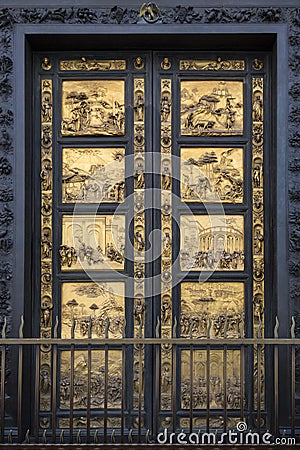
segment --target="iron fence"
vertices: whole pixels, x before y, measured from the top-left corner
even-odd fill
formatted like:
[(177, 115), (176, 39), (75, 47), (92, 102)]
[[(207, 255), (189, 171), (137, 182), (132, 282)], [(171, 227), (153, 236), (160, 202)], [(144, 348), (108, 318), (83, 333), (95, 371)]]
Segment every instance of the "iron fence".
[[(58, 322), (56, 324), (52, 338), (24, 338), (21, 326), (19, 338), (6, 337), (6, 323), (3, 328), (0, 341), (1, 363), (0, 396), (0, 444), (8, 446), (18, 443), (33, 446), (42, 445), (83, 444), (130, 448), (141, 444), (149, 448), (166, 437), (166, 444), (180, 444), (177, 439), (178, 432), (197, 440), (205, 436), (203, 443), (218, 445), (223, 434), (243, 423), (248, 426), (243, 430), (238, 429), (242, 436), (240, 444), (262, 444), (251, 436), (251, 442), (245, 438), (248, 432), (255, 433), (260, 437), (262, 433), (269, 433), (273, 439), (280, 436), (286, 446), (296, 445), (299, 428), (296, 419), (296, 353), (300, 340), (295, 338), (295, 324), (293, 320), (290, 338), (278, 338), (278, 320), (272, 337), (238, 338), (212, 338), (208, 336), (198, 339), (177, 337), (175, 328), (171, 338), (161, 338), (157, 326), (156, 337), (132, 337), (110, 338), (107, 327), (104, 338), (91, 338), (90, 331), (87, 338), (75, 339), (73, 334), (69, 340), (57, 337)], [(221, 408), (217, 409), (211, 405), (211, 357), (216, 350), (222, 353), (223, 386)], [(171, 401), (170, 410), (162, 411), (160, 400), (162, 377), (160, 361), (162, 349), (169, 348), (172, 370), (169, 380)], [(228, 378), (228, 356), (232, 350), (238, 351), (240, 376), (239, 393), (240, 400), (233, 406)], [(153, 407), (151, 420), (145, 421), (145, 394), (148, 388), (145, 384), (143, 361), (147, 350), (153, 361), (153, 389), (150, 395)], [(93, 353), (102, 351), (101, 383), (102, 387), (98, 407), (92, 404), (94, 381), (92, 375)], [(202, 363), (205, 367), (206, 384), (203, 408), (195, 407), (194, 399), (197, 386), (197, 360), (200, 354), (197, 350), (201, 351)], [(188, 359), (190, 370), (187, 386), (186, 407), (182, 408), (182, 383), (178, 383), (178, 372), (182, 350)], [(78, 391), (75, 364), (76, 356), (79, 351), (85, 351), (84, 367), (81, 377), (81, 390), (85, 392), (84, 405), (78, 406), (75, 401)], [(117, 350), (120, 357), (119, 383), (117, 387), (112, 386), (110, 376), (110, 352)], [(40, 355), (46, 348), (51, 362), (51, 374), (46, 386), (41, 376)], [(140, 373), (136, 381), (128, 375), (128, 355), (134, 353), (138, 355)], [(61, 374), (61, 352), (68, 355), (70, 362), (67, 381), (63, 382)], [(26, 378), (31, 389), (31, 410), (24, 405), (24, 382)], [(285, 399), (280, 384), (282, 364), (282, 355), (290, 361), (288, 367), (284, 367)], [(41, 391), (47, 391), (50, 399), (49, 408), (43, 408), (41, 404)], [(12, 391), (15, 391), (15, 422), (7, 406), (11, 401)], [(112, 407), (110, 394), (114, 389), (117, 400), (117, 408)], [(252, 384), (253, 399), (249, 399), (247, 381)], [(127, 405), (130, 395), (136, 395), (136, 404)], [(257, 364), (250, 367), (248, 363), (255, 355)], [(285, 404), (284, 421), (280, 410), (281, 404)], [(30, 372), (24, 368), (30, 358)], [(128, 383), (135, 385), (128, 395)], [(185, 448), (195, 441), (187, 441)], [(13, 387), (10, 378), (16, 379)], [(30, 417), (24, 417), (26, 409)], [(248, 374), (254, 368), (255, 373)]]

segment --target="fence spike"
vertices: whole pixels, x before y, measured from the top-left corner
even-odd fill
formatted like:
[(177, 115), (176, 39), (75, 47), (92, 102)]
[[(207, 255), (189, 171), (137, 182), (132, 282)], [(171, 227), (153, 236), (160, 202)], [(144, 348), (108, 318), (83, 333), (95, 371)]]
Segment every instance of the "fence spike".
[(19, 338), (23, 338), (23, 334), (24, 322), (24, 317), (25, 316), (21, 315), (21, 321), (19, 329)]
[(158, 315), (157, 318), (157, 323), (155, 331), (155, 334), (156, 338), (159, 338), (160, 326), (160, 319)]
[(108, 318), (106, 319), (105, 332), (105, 338), (107, 339), (109, 336), (108, 337), (109, 333), (110, 319)]
[(125, 338), (126, 336), (126, 318), (124, 318), (123, 326), (122, 331), (122, 337)]
[(292, 320), (291, 333), (291, 338), (294, 339), (295, 339), (296, 335), (295, 334), (295, 329), (296, 325), (295, 318), (296, 317), (292, 316)]
[(115, 443), (115, 429), (113, 429), (111, 436), (111, 442), (114, 443)]
[(77, 444), (80, 444), (81, 442), (81, 430), (78, 430), (77, 435), (77, 439), (76, 437), (77, 441)]
[(71, 339), (74, 339), (75, 334), (75, 330), (76, 322), (74, 318), (74, 316), (72, 320), (71, 335)]
[(42, 436), (42, 442), (43, 444), (47, 444), (47, 437), (46, 436), (47, 430), (45, 429)]
[(279, 324), (279, 321), (277, 315), (275, 320), (276, 322), (274, 329), (274, 336), (277, 340), (278, 336)]
[(145, 437), (146, 443), (150, 443), (150, 429), (147, 429), (146, 436)]
[(171, 337), (175, 338), (176, 337), (177, 325), (178, 321), (177, 323), (177, 318), (175, 315), (173, 328), (172, 332), (173, 330), (173, 336)]
[(227, 336), (228, 322), (228, 318), (226, 313), (225, 317), (224, 332), (224, 337), (226, 340)]
[(89, 316), (88, 332), (88, 338), (91, 338), (92, 334), (92, 318), (93, 317)]
[(131, 428), (129, 431), (128, 438), (128, 442), (131, 443), (132, 443), (132, 435), (133, 431)]
[(95, 431), (93, 440), (96, 445), (98, 442), (98, 429), (95, 430)]
[(210, 316), (208, 319), (207, 332), (207, 338), (210, 339), (210, 335), (212, 323)]
[(60, 444), (64, 444), (64, 430), (62, 430), (60, 434), (60, 439), (59, 440)]
[(8, 443), (11, 444), (13, 443), (13, 437), (12, 433), (13, 433), (12, 429), (10, 429), (8, 435)]
[(30, 431), (31, 430), (27, 429), (25, 437), (25, 443), (29, 444), (30, 442)]
[(2, 331), (2, 339), (5, 339), (6, 337), (6, 332), (7, 322), (7, 318), (8, 317), (4, 316), (4, 321)]
[(53, 334), (54, 338), (57, 339), (58, 337), (58, 333), (59, 319), (57, 315), (55, 319), (55, 324)]

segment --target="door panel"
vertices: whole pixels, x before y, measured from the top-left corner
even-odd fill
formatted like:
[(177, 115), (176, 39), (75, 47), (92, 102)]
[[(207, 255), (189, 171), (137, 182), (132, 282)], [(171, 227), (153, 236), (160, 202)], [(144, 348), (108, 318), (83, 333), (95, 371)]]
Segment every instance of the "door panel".
[[(49, 56), (37, 53), (35, 57), (41, 95), (37, 108), (41, 122), (40, 181), (41, 209), (37, 219), (41, 224), (41, 250), (36, 272), (40, 274), (40, 294), (41, 307), (40, 332), (43, 337), (51, 337), (58, 316), (60, 338), (76, 340), (90, 337), (95, 341), (70, 352), (61, 347), (58, 359), (60, 378), (56, 398), (59, 427), (76, 427), (86, 423), (87, 413), (93, 416), (93, 426), (117, 428), (154, 429), (191, 427), (191, 410), (195, 427), (208, 422), (220, 426), (220, 408), (226, 411), (223, 421), (230, 425), (245, 415), (244, 411), (264, 405), (264, 373), (256, 370), (258, 358), (264, 358), (263, 348), (248, 357), (249, 375), (255, 382), (244, 385), (244, 355), (238, 346), (228, 348), (221, 343), (224, 338), (234, 339), (264, 333), (264, 211), (263, 178), (265, 85), (267, 81), (267, 58), (261, 54), (261, 65), (254, 64), (252, 55), (212, 55), (208, 53), (193, 53), (127, 52), (111, 55), (104, 52), (91, 55), (53, 53)], [(40, 353), (41, 378), (40, 401), (41, 417), (49, 417), (54, 396), (46, 381), (54, 367), (45, 350)], [(159, 348), (137, 343), (143, 337), (194, 339), (192, 344), (163, 345)], [(136, 338), (135, 345), (126, 349), (113, 339)], [(212, 349), (207, 344), (207, 337), (216, 341)]]

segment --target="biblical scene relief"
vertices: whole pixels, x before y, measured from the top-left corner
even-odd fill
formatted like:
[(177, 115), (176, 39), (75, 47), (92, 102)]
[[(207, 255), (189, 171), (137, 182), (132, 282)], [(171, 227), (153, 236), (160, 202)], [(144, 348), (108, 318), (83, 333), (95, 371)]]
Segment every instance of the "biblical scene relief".
[(207, 405), (208, 386), (209, 388), (209, 405), (210, 409), (223, 409), (226, 403), (227, 409), (239, 409), (241, 406), (241, 390), (240, 367), (240, 352), (237, 350), (227, 350), (227, 360), (226, 369), (227, 373), (226, 380), (226, 398), (224, 398), (225, 391), (224, 386), (224, 352), (221, 350), (211, 350), (210, 357), (209, 378), (207, 375), (207, 354), (206, 350), (193, 350), (193, 379), (191, 380), (190, 366), (191, 362), (189, 349), (181, 351), (181, 405), (183, 409), (189, 409), (191, 400), (191, 382), (193, 391), (192, 400), (192, 405), (193, 409), (205, 409)]
[[(90, 402), (91, 408), (104, 408), (105, 398), (105, 394), (107, 397), (107, 408), (121, 408), (122, 379), (121, 377), (122, 369), (122, 352), (119, 350), (108, 351), (108, 368), (107, 385), (105, 385), (105, 358), (104, 351), (94, 349), (91, 353), (91, 370), (90, 377), (91, 381)], [(73, 405), (74, 409), (83, 409), (87, 407), (88, 401), (88, 352), (83, 350), (74, 352), (74, 380)], [(61, 365), (60, 378), (60, 409), (69, 409), (70, 405), (71, 367), (70, 352), (62, 351), (60, 361)]]
[(181, 270), (219, 270), (223, 271), (230, 270), (244, 270), (244, 218), (240, 215), (182, 215), (180, 223), (181, 233)]
[(207, 202), (212, 201), (218, 201), (234, 203), (241, 203), (243, 200), (243, 148), (181, 148), (181, 198), (185, 201)]
[(125, 228), (125, 216), (119, 215), (103, 215), (99, 216), (83, 215), (65, 215), (62, 219), (62, 245), (59, 247), (61, 267), (63, 271), (72, 270), (101, 270), (110, 269), (124, 270)]
[(181, 285), (181, 315), (180, 319), (181, 337), (207, 338), (208, 332), (211, 338), (238, 338), (243, 337), (244, 313), (244, 287), (243, 283), (237, 282), (207, 282), (203, 283), (195, 282), (183, 282)]
[(91, 338), (104, 338), (107, 331), (110, 338), (121, 338), (123, 334), (124, 322), (124, 282), (99, 282), (95, 283), (89, 282), (84, 282), (76, 283), (62, 283), (62, 298), (61, 302), (62, 314), (62, 323), (61, 338), (71, 338), (71, 333), (72, 325), (74, 325), (74, 338), (88, 338), (90, 328)]
[(124, 135), (125, 131), (125, 111), (124, 106), (125, 102), (124, 91), (124, 80), (97, 80), (91, 79), (89, 80), (64, 81), (62, 87), (62, 134), (67, 135)]
[(243, 134), (243, 82), (237, 81), (198, 80), (196, 81), (181, 81), (181, 135), (239, 135)]
[(76, 202), (85, 203), (112, 202), (124, 202), (125, 180), (125, 149), (121, 148), (63, 148), (63, 155), (62, 184), (62, 194), (64, 203)]

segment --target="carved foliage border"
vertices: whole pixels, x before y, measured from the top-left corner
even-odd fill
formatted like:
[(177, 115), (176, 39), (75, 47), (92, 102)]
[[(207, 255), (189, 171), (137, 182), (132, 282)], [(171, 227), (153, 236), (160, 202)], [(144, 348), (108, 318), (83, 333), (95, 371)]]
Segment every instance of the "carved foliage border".
[[(0, 8), (0, 182), (0, 328), (3, 324), (5, 315), (8, 319), (8, 333), (11, 325), (11, 292), (13, 280), (13, 241), (14, 213), (13, 192), (14, 174), (12, 170), (13, 164), (13, 126), (14, 122), (13, 107), (13, 54), (12, 41), (13, 25), (23, 23), (38, 24), (42, 23), (97, 24), (133, 24), (141, 22), (147, 26), (145, 19), (139, 15), (139, 9), (126, 8), (115, 6), (111, 8), (25, 8)], [(290, 297), (294, 311), (298, 319), (297, 324), (298, 335), (300, 335), (300, 283), (299, 279), (300, 269), (300, 212), (299, 208), (300, 196), (299, 182), (300, 176), (300, 134), (299, 130), (300, 118), (300, 84), (298, 80), (300, 69), (300, 8), (207, 8), (179, 6), (173, 7), (161, 8), (161, 15), (156, 24), (228, 23), (287, 23), (289, 27), (289, 103), (290, 107), (289, 122), (289, 199), (290, 253), (289, 267), (290, 277)], [(298, 378), (300, 383), (300, 366)]]

